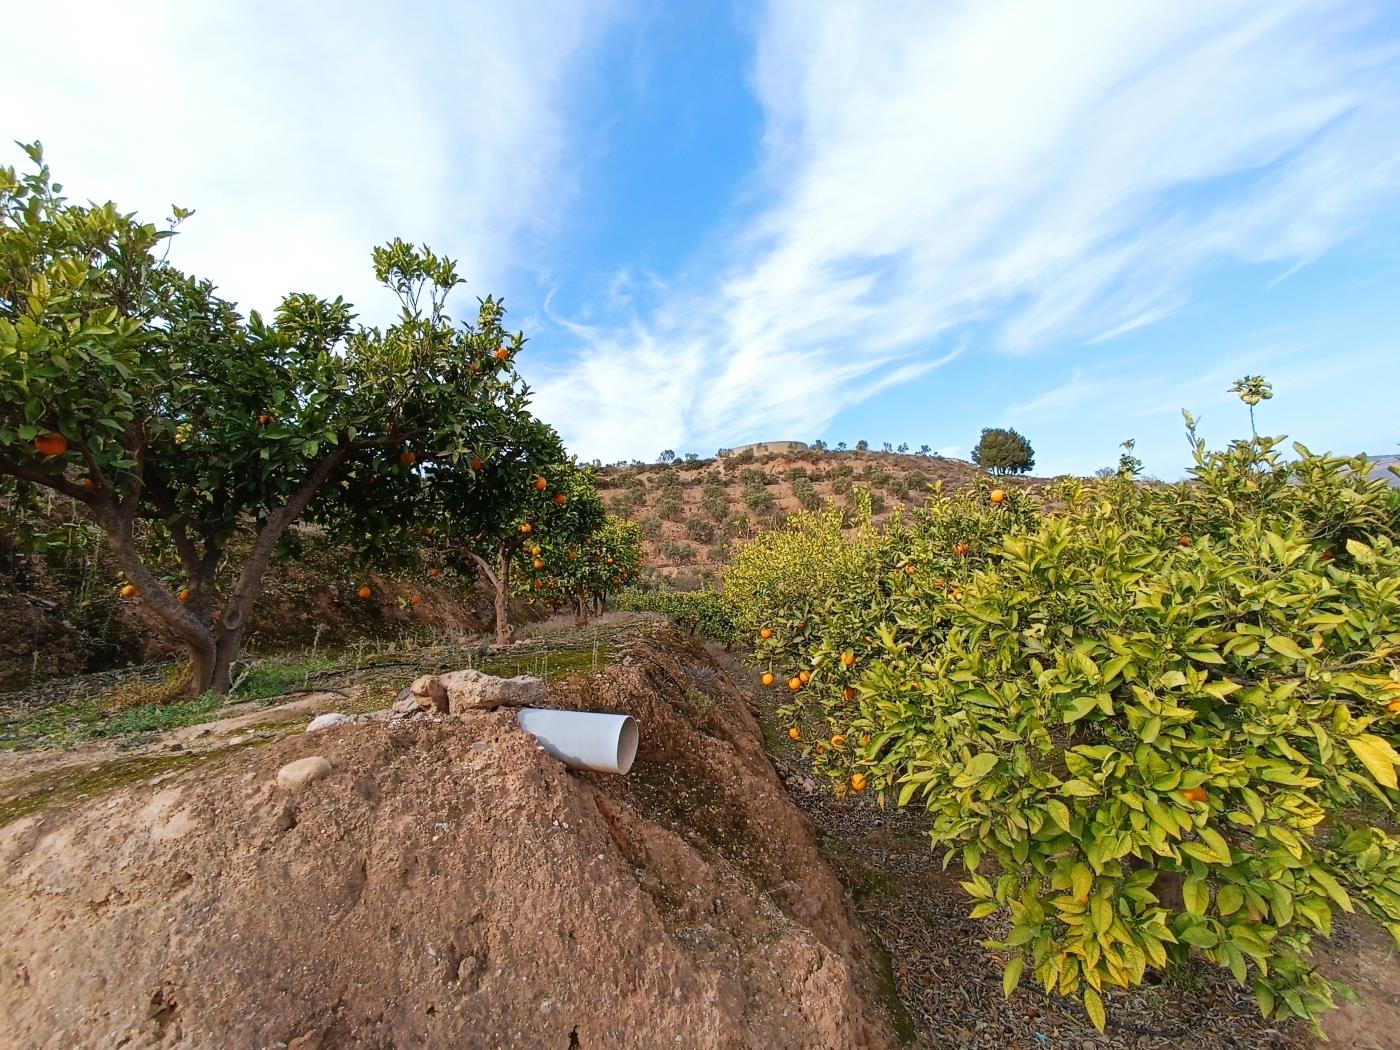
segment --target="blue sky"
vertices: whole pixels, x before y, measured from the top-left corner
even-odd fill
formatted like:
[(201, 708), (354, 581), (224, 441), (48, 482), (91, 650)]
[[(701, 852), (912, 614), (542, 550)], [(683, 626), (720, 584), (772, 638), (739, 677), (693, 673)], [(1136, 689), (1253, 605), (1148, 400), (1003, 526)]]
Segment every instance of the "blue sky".
[(1179, 409), (1195, 411), (1213, 443), (1247, 432), (1246, 410), (1226, 392), (1237, 375), (1265, 373), (1276, 397), (1259, 409), (1260, 429), (1332, 451), (1396, 452), (1400, 433), (1400, 9), (1385, 2), (1033, 3), (631, 3), (620, 0), (423, 4), (410, 19), (382, 5), (245, 2), (104, 4), (55, 1), (40, 7), (0, 86), (0, 131), (7, 140), (40, 138), (68, 191), (160, 216), (172, 202), (197, 209), (171, 254), (247, 307), (268, 308), (289, 290), (346, 295), (367, 320), (385, 320), (391, 306), (369, 276), (368, 247), (398, 234), (458, 257), (469, 280), (457, 310), (469, 314), (475, 295), (500, 294), (531, 341), (521, 362), (540, 409), (582, 457), (609, 460), (783, 438), (910, 443), (965, 457), (983, 426), (1014, 425), (1035, 443), (1039, 472), (1088, 471), (1116, 461), (1119, 441), (1132, 436), (1150, 474), (1175, 479), (1189, 463)]

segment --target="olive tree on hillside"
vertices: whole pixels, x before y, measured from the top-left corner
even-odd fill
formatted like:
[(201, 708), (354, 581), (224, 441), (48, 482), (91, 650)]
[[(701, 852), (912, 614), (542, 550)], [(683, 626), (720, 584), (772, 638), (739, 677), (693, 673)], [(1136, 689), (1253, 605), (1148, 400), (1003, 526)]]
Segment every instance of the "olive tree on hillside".
[[(169, 234), (111, 205), (74, 205), (62, 199), (36, 144), (25, 148), (35, 170), (0, 169), (0, 473), (71, 497), (99, 527), (135, 594), (190, 653), (189, 694), (225, 691), (268, 566), (291, 526), (329, 492), (352, 502), (374, 472), (404, 473), (418, 460), (472, 455), (466, 432), (494, 414), (511, 389), (511, 349), (493, 300), (484, 301), (477, 326), (454, 328), (444, 310), (445, 295), (459, 282), (451, 262), (398, 242), (374, 251), (375, 274), (403, 301), (399, 321), (385, 330), (356, 328), (347, 303), (290, 295), (270, 319), (253, 313), (245, 320), (207, 283), (168, 266), (159, 250)], [(173, 551), (184, 580), (175, 585), (156, 571), (164, 554)], [(137, 542), (140, 522), (153, 543)]]

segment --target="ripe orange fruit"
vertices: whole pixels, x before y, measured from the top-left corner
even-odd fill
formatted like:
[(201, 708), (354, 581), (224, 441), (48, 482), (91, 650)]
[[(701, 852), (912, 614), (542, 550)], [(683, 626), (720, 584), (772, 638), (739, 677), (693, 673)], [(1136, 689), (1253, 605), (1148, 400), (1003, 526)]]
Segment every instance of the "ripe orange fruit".
[(610, 565), (614, 564), (614, 558), (610, 556), (606, 558), (606, 563)]
[(479, 458), (474, 458), (471, 463), (472, 470), (478, 472), (482, 470), (484, 466), (484, 461)]
[(999, 504), (1005, 501), (1007, 495), (1004, 489), (997, 488), (991, 491), (989, 498), (992, 503)]
[(410, 596), (409, 601), (411, 605), (416, 606), (421, 603), (421, 599), (419, 595), (414, 594)]
[(570, 559), (577, 559), (579, 555), (576, 550), (571, 550), (567, 553)]
[(61, 456), (66, 453), (69, 445), (67, 438), (59, 432), (49, 432), (38, 436), (34, 440), (34, 449), (42, 455), (52, 457)]
[(437, 568), (433, 568), (428, 571), (428, 576), (435, 579), (441, 577), (441, 570)]
[(178, 599), (182, 602), (188, 602), (194, 593), (188, 588), (183, 588), (178, 594)]
[(542, 586), (542, 580), (536, 579), (533, 583), (534, 589), (540, 589)]
[(506, 347), (502, 346), (497, 349), (494, 353), (495, 360), (499, 362), (505, 362), (509, 357), (509, 352)]
[(807, 670), (803, 669), (798, 676), (803, 685), (810, 682), (810, 674)]
[(863, 734), (860, 739), (860, 742), (863, 747), (868, 747), (871, 741), (871, 738), (869, 734)]
[(956, 556), (966, 556), (970, 550), (970, 546), (965, 542), (959, 542), (954, 546), (953, 551)]
[(1400, 713), (1400, 697), (1387, 702), (1387, 710), (1392, 713)]
[(362, 600), (369, 599), (372, 594), (371, 588), (367, 585), (362, 585), (356, 592), (358, 598)]
[(1183, 796), (1187, 801), (1199, 803), (1204, 802), (1208, 799), (1208, 793), (1204, 787), (1199, 786), (1183, 790)]
[(129, 583), (120, 588), (120, 596), (124, 599), (132, 599), (136, 597), (138, 592), (136, 587)]
[(407, 466), (412, 466), (416, 461), (416, 455), (411, 451), (406, 450), (401, 454), (399, 458), (402, 463)]
[(554, 503), (559, 506), (563, 506), (568, 502), (568, 498), (567, 494), (560, 492), (555, 495), (553, 499)]
[(82, 487), (88, 491), (94, 491), (97, 487), (94, 479), (90, 477), (85, 477), (82, 482)]
[(917, 570), (915, 566), (911, 563), (905, 565), (904, 570), (905, 574), (911, 576), (915, 574)]
[(776, 680), (774, 675), (770, 672), (767, 672), (762, 675), (762, 684), (766, 687), (771, 687)]
[(528, 535), (532, 532), (532, 527), (530, 523), (526, 522), (521, 524), (520, 529), (521, 534)]
[(1335, 558), (1335, 554), (1333, 550), (1330, 549), (1323, 552), (1321, 560), (1325, 562), (1330, 562)]
[(544, 491), (548, 485), (547, 479), (542, 476), (537, 476), (533, 483), (537, 491)]
[(788, 734), (791, 739), (795, 740), (799, 740), (801, 735), (799, 730), (796, 726), (789, 728)]
[(955, 588), (951, 591), (951, 596), (953, 600), (959, 600), (963, 597), (963, 592), (961, 588)]
[(761, 638), (765, 640), (771, 639), (774, 633), (772, 629), (764, 626), (759, 633)]
[(795, 691), (799, 690), (803, 684), (800, 677), (794, 677), (788, 680), (788, 685), (790, 690)]
[(272, 416), (268, 413), (263, 413), (258, 416), (258, 426), (268, 426), (272, 421)]
[(853, 774), (850, 779), (850, 786), (855, 792), (860, 792), (866, 789), (868, 782), (865, 774), (857, 772)]
[(545, 564), (541, 558), (534, 558), (533, 565), (534, 569), (539, 570), (543, 569)]
[(856, 691), (853, 687), (847, 686), (843, 692), (844, 698), (848, 701), (854, 701), (856, 698)]
[(844, 666), (849, 667), (855, 666), (856, 658), (852, 650), (847, 649), (841, 654), (841, 662)]
[(841, 746), (845, 743), (846, 738), (843, 734), (837, 733), (830, 738), (830, 744), (833, 748), (837, 748)]
[(1190, 537), (1184, 535), (1179, 537), (1177, 542), (1180, 547), (1187, 547), (1191, 545), (1192, 541)]

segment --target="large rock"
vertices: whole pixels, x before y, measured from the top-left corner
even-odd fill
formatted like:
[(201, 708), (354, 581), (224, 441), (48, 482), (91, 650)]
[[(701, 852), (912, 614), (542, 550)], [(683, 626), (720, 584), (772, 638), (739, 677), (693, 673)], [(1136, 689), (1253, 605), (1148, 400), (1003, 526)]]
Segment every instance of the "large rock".
[(322, 756), (309, 756), (286, 764), (279, 769), (276, 775), (276, 784), (284, 790), (298, 790), (328, 775), (333, 768), (330, 762)]
[(311, 720), (305, 731), (309, 733), (315, 733), (341, 725), (352, 723), (355, 718), (346, 714), (337, 712), (320, 714)]
[(448, 695), (443, 685), (435, 675), (423, 675), (413, 681), (408, 688), (408, 695), (405, 699), (414, 702), (416, 706), (415, 710), (434, 711), (445, 714), (449, 709)]
[(449, 709), (453, 714), (469, 710), (490, 710), (502, 707), (524, 707), (542, 704), (546, 697), (546, 684), (542, 679), (526, 676), (503, 679), (469, 669), (450, 672), (436, 677), (436, 681), (445, 691)]

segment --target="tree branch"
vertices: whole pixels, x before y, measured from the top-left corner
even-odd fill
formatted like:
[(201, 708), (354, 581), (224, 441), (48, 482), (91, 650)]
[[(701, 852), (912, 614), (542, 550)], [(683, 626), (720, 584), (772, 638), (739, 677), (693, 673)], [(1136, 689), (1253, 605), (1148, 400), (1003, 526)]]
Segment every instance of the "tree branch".
[(92, 495), (80, 485), (70, 481), (61, 474), (52, 474), (19, 464), (0, 455), (0, 474), (6, 474), (31, 483), (42, 486), (86, 504), (92, 504)]

